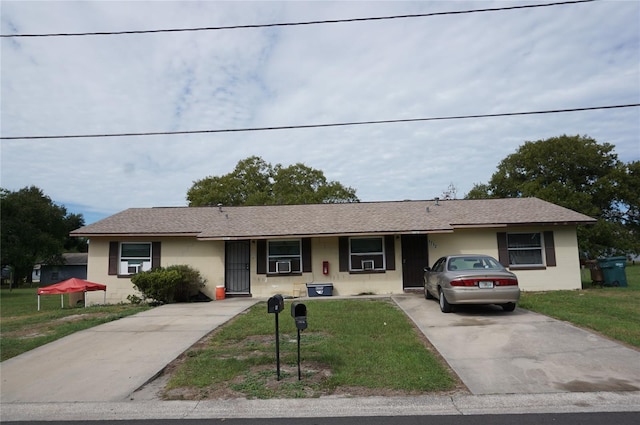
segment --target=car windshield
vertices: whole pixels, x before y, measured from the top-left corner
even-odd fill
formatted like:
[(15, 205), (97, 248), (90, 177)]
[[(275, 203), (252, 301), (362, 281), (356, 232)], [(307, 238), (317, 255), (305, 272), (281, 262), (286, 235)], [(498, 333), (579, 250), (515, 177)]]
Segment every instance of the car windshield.
[(476, 270), (480, 269), (489, 270), (499, 270), (504, 269), (502, 265), (494, 259), (490, 257), (460, 257), (450, 258), (447, 269), (450, 271), (461, 270)]

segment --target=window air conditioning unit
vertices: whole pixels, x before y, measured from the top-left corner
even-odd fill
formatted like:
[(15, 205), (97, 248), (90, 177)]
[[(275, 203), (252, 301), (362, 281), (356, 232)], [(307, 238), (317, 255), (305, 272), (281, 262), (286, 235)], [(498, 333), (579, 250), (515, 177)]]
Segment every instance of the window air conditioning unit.
[(277, 261), (276, 264), (276, 273), (283, 273), (281, 274), (287, 273), (291, 273), (291, 261)]
[(362, 269), (365, 270), (373, 270), (374, 268), (374, 260), (362, 260), (361, 265), (362, 263)]
[(135, 264), (133, 265), (128, 265), (128, 270), (127, 270), (129, 274), (136, 274), (140, 272), (142, 264)]

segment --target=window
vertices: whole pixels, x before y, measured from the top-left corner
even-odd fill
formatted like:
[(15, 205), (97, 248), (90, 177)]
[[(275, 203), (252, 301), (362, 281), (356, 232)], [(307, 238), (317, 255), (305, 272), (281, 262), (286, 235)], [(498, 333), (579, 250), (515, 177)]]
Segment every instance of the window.
[[(142, 271), (161, 266), (161, 242), (130, 243), (115, 241), (109, 241), (109, 250), (108, 275), (127, 278), (133, 274), (129, 272), (129, 262), (131, 262), (133, 271), (137, 270)], [(136, 266), (136, 264), (142, 264), (142, 266)]]
[(385, 271), (385, 256), (384, 247), (385, 245), (383, 237), (359, 237), (349, 239), (349, 267), (350, 271)]
[(431, 271), (436, 272), (442, 272), (444, 271), (444, 267), (446, 262), (446, 258), (444, 257), (443, 257), (439, 259), (434, 264)]
[(510, 266), (544, 266), (543, 257), (542, 233), (507, 233), (507, 246)]
[(448, 266), (449, 271), (457, 270), (459, 271), (476, 270), (480, 269), (485, 270), (502, 270), (503, 266), (492, 258), (488, 257), (455, 257), (450, 259)]
[(129, 275), (138, 273), (144, 271), (150, 270), (152, 266), (151, 243), (120, 243), (120, 257), (118, 274), (123, 275)]
[(271, 240), (267, 242), (267, 254), (268, 274), (278, 274), (301, 273), (302, 253), (300, 240)]

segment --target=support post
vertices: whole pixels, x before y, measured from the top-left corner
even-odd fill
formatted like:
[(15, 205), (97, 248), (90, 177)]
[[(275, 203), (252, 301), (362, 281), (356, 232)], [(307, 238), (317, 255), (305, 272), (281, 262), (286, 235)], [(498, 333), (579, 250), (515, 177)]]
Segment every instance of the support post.
[(301, 330), (297, 328), (297, 357), (298, 377), (299, 382), (301, 379), (301, 352), (300, 348), (301, 342), (301, 333), (300, 335)]
[(277, 379), (279, 382), (280, 378), (280, 360), (279, 339), (279, 323), (278, 318), (279, 314), (277, 312), (275, 315), (275, 334), (276, 342), (275, 340), (276, 352), (277, 374)]
[(277, 294), (267, 300), (267, 312), (275, 315), (275, 325), (276, 351), (277, 373), (277, 380), (280, 381), (280, 364), (279, 329), (279, 314), (282, 310), (284, 306), (284, 299), (281, 294)]

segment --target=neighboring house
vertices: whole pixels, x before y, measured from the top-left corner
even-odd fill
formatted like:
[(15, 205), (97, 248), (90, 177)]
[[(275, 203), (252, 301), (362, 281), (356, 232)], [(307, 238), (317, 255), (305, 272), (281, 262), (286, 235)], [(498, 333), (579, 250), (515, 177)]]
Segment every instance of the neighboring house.
[(32, 270), (32, 282), (34, 283), (38, 283), (40, 282), (41, 268), (42, 264), (35, 264)]
[(55, 265), (43, 264), (39, 264), (35, 266), (32, 274), (33, 282), (39, 284), (39, 286), (44, 286), (56, 283), (75, 277), (75, 278), (86, 279), (87, 275), (88, 253), (65, 253), (61, 255), (65, 263)]
[(528, 291), (581, 288), (579, 256), (576, 233), (577, 225), (595, 223), (593, 218), (536, 198), (511, 199), (409, 201), (302, 205), (139, 208), (129, 209), (72, 232), (73, 236), (89, 238), (88, 280), (106, 284), (108, 302), (125, 302), (127, 295), (135, 293), (130, 279), (133, 274), (159, 266), (187, 264), (199, 270), (208, 282), (203, 291), (213, 299), (217, 286), (225, 286), (226, 296), (306, 295), (305, 283), (333, 283), (333, 295), (353, 295), (365, 293), (394, 294), (422, 287), (423, 268), (447, 254), (466, 253), (488, 254), (497, 258), (518, 276), (522, 289)]

